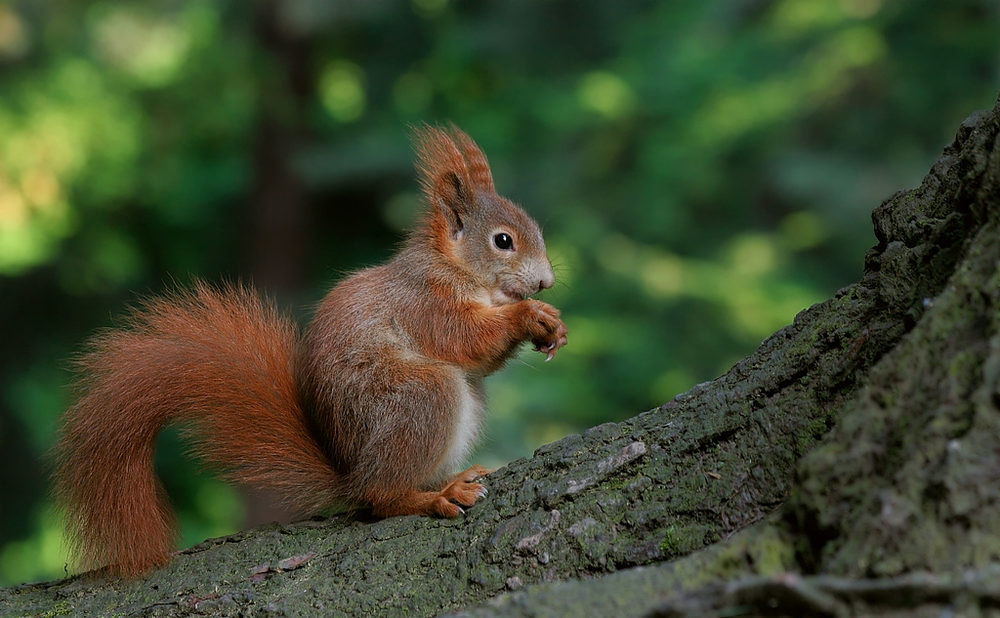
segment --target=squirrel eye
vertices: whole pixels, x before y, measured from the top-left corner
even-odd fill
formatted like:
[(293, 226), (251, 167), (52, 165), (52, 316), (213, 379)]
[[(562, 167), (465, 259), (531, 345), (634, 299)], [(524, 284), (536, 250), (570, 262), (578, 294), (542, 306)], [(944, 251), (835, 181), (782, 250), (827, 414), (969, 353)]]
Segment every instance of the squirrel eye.
[(511, 250), (513, 247), (513, 241), (510, 235), (503, 233), (499, 233), (494, 236), (493, 241), (495, 245), (498, 249), (505, 250)]

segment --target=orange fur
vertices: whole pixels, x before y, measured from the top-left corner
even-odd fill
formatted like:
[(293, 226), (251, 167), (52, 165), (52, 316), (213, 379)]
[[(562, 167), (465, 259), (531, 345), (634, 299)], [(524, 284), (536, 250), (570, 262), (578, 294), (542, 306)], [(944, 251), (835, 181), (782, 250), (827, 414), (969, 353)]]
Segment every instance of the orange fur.
[(495, 192), (492, 173), (485, 155), (475, 142), (464, 132), (452, 125), (449, 132), (449, 137), (454, 140), (465, 161), (469, 180), (473, 187), (483, 192)]
[(221, 468), (233, 480), (271, 486), (294, 507), (313, 511), (337, 494), (337, 479), (307, 426), (291, 375), (297, 336), (294, 326), (247, 288), (232, 286), (217, 290), (199, 283), (192, 290), (150, 300), (132, 314), (126, 329), (106, 331), (95, 338), (77, 364), (83, 375), (81, 396), (66, 414), (57, 453), (56, 494), (67, 508), (70, 538), (84, 568), (108, 564), (121, 574), (134, 575), (166, 562), (174, 543), (174, 521), (151, 461), (158, 430), (174, 420), (183, 423), (185, 433), (194, 439), (194, 451), (206, 461)]
[[(500, 368), (524, 340), (553, 355), (566, 341), (566, 330), (555, 307), (527, 298), (554, 281), (539, 228), (521, 209), (495, 193), (486, 158), (469, 137), (454, 127), (448, 131), (425, 127), (417, 136), (420, 178), (430, 205), (427, 216), (392, 262), (351, 275), (328, 294), (302, 338), (292, 323), (249, 289), (235, 285), (218, 289), (199, 283), (191, 290), (149, 300), (133, 313), (125, 328), (98, 334), (80, 360), (80, 398), (66, 414), (57, 450), (56, 495), (66, 508), (70, 539), (84, 568), (109, 565), (113, 572), (133, 577), (167, 562), (176, 532), (172, 514), (151, 462), (157, 434), (167, 423), (179, 423), (197, 455), (232, 480), (272, 488), (291, 506), (311, 514), (337, 501), (368, 505), (377, 516), (416, 514), (455, 517), (486, 493), (476, 479), (486, 471), (476, 466), (451, 478), (477, 435), (485, 403), (482, 378)], [(512, 238), (518, 250), (493, 245), (498, 230)]]

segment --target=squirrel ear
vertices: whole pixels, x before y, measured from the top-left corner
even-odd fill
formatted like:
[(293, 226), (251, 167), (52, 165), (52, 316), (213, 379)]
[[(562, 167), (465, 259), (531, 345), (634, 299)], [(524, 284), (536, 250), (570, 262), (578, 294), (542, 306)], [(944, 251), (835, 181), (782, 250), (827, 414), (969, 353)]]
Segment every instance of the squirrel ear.
[[(418, 156), (417, 169), (425, 195), (432, 208), (431, 217), (445, 224), (452, 238), (460, 237), (464, 229), (463, 218), (469, 213), (473, 203), (473, 185), (466, 159), (459, 147), (448, 132), (437, 127), (423, 126), (414, 129), (414, 140)], [(471, 138), (465, 137), (471, 143)]]
[(470, 196), (462, 181), (455, 172), (446, 172), (439, 176), (435, 183), (433, 193), (429, 198), (437, 212), (446, 221), (451, 236), (456, 239), (460, 238), (464, 230), (463, 218), (469, 211)]

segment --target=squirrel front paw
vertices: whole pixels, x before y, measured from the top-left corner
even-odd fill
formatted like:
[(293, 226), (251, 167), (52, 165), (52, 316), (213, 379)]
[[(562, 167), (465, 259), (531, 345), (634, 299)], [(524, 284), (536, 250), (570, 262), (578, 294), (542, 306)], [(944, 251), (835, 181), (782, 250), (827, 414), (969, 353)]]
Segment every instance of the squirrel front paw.
[(560, 348), (567, 344), (568, 329), (560, 318), (560, 311), (549, 304), (535, 300), (528, 300), (531, 305), (531, 310), (529, 314), (528, 337), (536, 350), (547, 354), (546, 362), (552, 359)]

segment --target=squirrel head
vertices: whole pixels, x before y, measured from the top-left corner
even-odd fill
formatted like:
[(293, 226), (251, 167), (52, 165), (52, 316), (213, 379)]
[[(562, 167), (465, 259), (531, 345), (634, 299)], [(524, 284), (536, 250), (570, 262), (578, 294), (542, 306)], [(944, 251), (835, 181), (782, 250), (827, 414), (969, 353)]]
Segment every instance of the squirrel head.
[(415, 131), (418, 159), (417, 168), (429, 208), (422, 232), (427, 233), (435, 250), (452, 264), (466, 273), (488, 294), (490, 303), (496, 305), (518, 302), (554, 284), (554, 276), (539, 226), (523, 209), (495, 192), (491, 171), (485, 156), (470, 136), (452, 125), (447, 128), (423, 127)]

